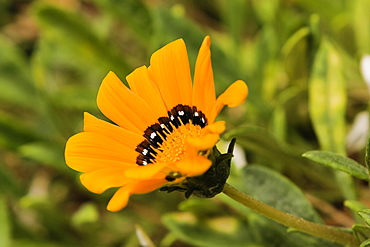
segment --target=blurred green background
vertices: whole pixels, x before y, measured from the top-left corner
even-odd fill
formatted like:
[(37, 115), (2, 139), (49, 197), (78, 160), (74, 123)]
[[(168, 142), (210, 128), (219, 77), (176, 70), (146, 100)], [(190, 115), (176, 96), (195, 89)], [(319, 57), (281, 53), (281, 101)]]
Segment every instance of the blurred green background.
[(144, 64), (148, 65), (151, 54), (163, 45), (180, 37), (186, 42), (192, 67), (203, 38), (209, 34), (212, 39), (212, 57), (217, 93), (223, 92), (234, 80), (242, 79), (249, 85), (250, 94), (245, 105), (232, 109), (225, 109), (219, 117), (227, 121), (228, 129), (219, 148), (224, 153), (226, 143), (235, 136), (239, 147), (229, 182), (239, 189), (277, 208), (316, 222), (349, 227), (357, 220), (344, 205), (344, 200), (370, 205), (369, 189), (366, 183), (318, 165), (300, 156), (308, 150), (321, 149), (346, 155), (364, 164), (364, 149), (368, 132), (368, 111), (369, 91), (361, 73), (360, 63), (363, 56), (370, 53), (370, 1), (364, 0), (182, 0), (165, 1), (161, 0), (88, 0), (42, 1), (0, 0), (0, 247), (55, 246), (140, 246), (135, 230), (136, 224), (159, 246), (338, 246), (295, 232), (287, 233), (285, 228), (235, 204), (223, 195), (207, 200), (193, 198), (185, 200), (183, 194), (158, 192), (132, 197), (127, 208), (117, 213), (107, 212), (105, 207), (114, 190), (98, 195), (89, 192), (80, 185), (77, 173), (66, 166), (64, 160), (64, 144), (70, 136), (82, 130), (83, 111), (87, 111), (104, 119), (96, 105), (96, 96), (100, 83), (108, 71), (113, 71), (123, 80), (128, 73)]

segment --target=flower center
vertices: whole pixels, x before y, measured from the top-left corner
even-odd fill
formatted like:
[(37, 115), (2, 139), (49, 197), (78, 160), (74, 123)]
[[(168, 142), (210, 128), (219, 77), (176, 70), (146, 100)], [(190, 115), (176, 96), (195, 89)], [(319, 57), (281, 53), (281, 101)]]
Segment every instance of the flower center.
[(193, 137), (198, 137), (201, 133), (201, 129), (207, 125), (207, 120), (205, 116), (202, 112), (197, 110), (195, 106), (192, 107), (180, 104), (168, 111), (168, 117), (160, 117), (156, 123), (148, 127), (144, 132), (145, 140), (140, 143), (135, 150), (140, 154), (137, 157), (136, 163), (141, 166), (158, 162), (175, 162), (183, 159), (186, 155), (186, 139)]
[(201, 127), (198, 125), (193, 125), (192, 122), (184, 125), (180, 126), (176, 129), (169, 135), (168, 135), (166, 139), (158, 149), (162, 152), (157, 153), (155, 161), (160, 162), (175, 162), (185, 158), (186, 154), (185, 147), (186, 149), (186, 139), (193, 137), (199, 137), (201, 133)]

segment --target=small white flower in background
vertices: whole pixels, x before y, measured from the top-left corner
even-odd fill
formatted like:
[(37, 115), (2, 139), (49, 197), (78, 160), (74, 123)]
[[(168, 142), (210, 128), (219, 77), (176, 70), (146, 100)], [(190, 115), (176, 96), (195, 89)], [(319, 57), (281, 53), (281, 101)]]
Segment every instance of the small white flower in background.
[(234, 156), (232, 160), (232, 163), (235, 165), (237, 169), (241, 169), (245, 167), (247, 165), (247, 161), (246, 159), (244, 150), (243, 150), (237, 143), (234, 148), (234, 153), (233, 151)]
[(347, 135), (347, 149), (349, 153), (352, 153), (360, 150), (366, 145), (368, 137), (369, 129), (369, 114), (366, 110), (362, 112), (358, 113), (356, 117), (352, 126)]
[[(347, 148), (349, 153), (355, 152), (360, 150), (366, 145), (368, 137), (369, 129), (369, 114), (367, 110), (362, 112), (358, 113), (355, 119), (351, 128), (348, 133), (347, 138)], [(361, 71), (363, 78), (366, 84), (370, 93), (370, 55), (364, 55), (361, 60)]]
[(361, 60), (361, 72), (364, 79), (368, 87), (368, 88), (370, 92), (370, 55), (364, 55)]

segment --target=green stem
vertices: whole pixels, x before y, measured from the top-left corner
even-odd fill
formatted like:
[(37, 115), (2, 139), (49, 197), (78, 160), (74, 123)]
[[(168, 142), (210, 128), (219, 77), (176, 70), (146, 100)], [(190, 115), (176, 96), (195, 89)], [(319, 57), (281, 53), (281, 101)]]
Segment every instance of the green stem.
[(313, 223), (285, 212), (279, 210), (257, 200), (251, 197), (236, 189), (228, 184), (225, 184), (223, 191), (224, 194), (247, 207), (260, 214), (279, 223), (297, 230), (317, 237), (348, 246), (358, 246), (359, 244), (353, 234), (348, 233), (336, 228), (324, 225)]

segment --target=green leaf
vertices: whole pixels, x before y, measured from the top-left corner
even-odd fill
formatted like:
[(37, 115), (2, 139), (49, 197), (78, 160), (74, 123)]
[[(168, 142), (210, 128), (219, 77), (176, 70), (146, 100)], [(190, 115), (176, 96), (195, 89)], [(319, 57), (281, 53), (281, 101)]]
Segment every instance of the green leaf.
[(282, 49), (282, 55), (286, 56), (292, 52), (295, 46), (297, 46), (299, 42), (300, 42), (306, 38), (309, 34), (310, 30), (308, 29), (310, 28), (304, 27), (295, 32), (293, 35), (291, 35), (285, 43)]
[(370, 239), (366, 240), (365, 241), (361, 243), (360, 247), (366, 247), (370, 246)]
[(352, 212), (357, 213), (359, 211), (367, 208), (367, 206), (363, 204), (358, 201), (354, 200), (346, 200), (345, 202), (344, 200), (344, 205), (350, 209), (351, 209)]
[(358, 213), (365, 222), (366, 224), (370, 226), (370, 209), (364, 209), (359, 211), (358, 212)]
[(370, 239), (370, 228), (368, 226), (360, 225), (357, 224), (352, 226), (352, 229), (357, 239), (360, 243), (369, 239)]
[(241, 188), (242, 191), (258, 200), (270, 205), (278, 209), (313, 222), (321, 222), (320, 218), (310, 204), (300, 189), (293, 183), (279, 173), (265, 167), (256, 165), (252, 166), (248, 166), (245, 170), (244, 179), (244, 188)]
[(358, 178), (368, 181), (370, 181), (370, 179), (368, 171), (365, 167), (353, 160), (344, 156), (332, 152), (326, 151), (310, 151), (303, 154), (303, 156), (316, 162), (347, 173)]
[(0, 246), (4, 247), (8, 247), (12, 246), (11, 235), (11, 229), (8, 212), (8, 207), (7, 209), (6, 203), (4, 199), (3, 195), (0, 195), (0, 223), (1, 221), (0, 228)]
[[(337, 49), (327, 40), (323, 38), (314, 60), (309, 82), (309, 112), (321, 149), (326, 151), (330, 151), (344, 155), (346, 152), (346, 123), (345, 119), (347, 100), (346, 87), (343, 73), (344, 69), (341, 55)], [(356, 194), (352, 178), (347, 174), (340, 172), (335, 172), (336, 179), (343, 195), (347, 199), (356, 199)]]
[(314, 62), (309, 84), (309, 110), (311, 119), (322, 150), (325, 150), (345, 154), (345, 138), (346, 134), (345, 115), (347, 99), (345, 83), (342, 72), (343, 70), (342, 60), (341, 56), (331, 43), (325, 40), (323, 40), (316, 55)]

